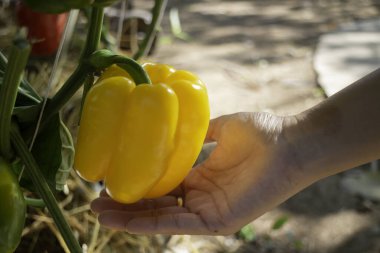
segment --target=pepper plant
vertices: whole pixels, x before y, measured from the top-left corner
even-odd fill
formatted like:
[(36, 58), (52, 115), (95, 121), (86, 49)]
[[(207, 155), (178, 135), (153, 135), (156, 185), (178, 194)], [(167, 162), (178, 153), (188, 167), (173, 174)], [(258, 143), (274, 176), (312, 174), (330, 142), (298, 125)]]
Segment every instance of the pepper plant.
[[(23, 0), (35, 10), (50, 13), (58, 13), (77, 8), (90, 8), (91, 12), (87, 34), (86, 41), (81, 54), (79, 63), (74, 71), (64, 83), (61, 89), (49, 99), (44, 99), (37, 93), (23, 76), (23, 72), (27, 63), (30, 50), (30, 45), (23, 35), (15, 38), (8, 59), (0, 52), (0, 180), (0, 197), (2, 201), (0, 208), (0, 252), (13, 252), (19, 243), (25, 219), (25, 203), (34, 206), (46, 206), (65, 242), (70, 252), (83, 252), (81, 248), (61, 210), (54, 195), (64, 185), (73, 161), (73, 143), (69, 132), (60, 118), (59, 112), (79, 88), (85, 85), (83, 99), (87, 91), (93, 84), (95, 74), (114, 64), (127, 71), (136, 84), (142, 81), (149, 82), (149, 78), (145, 71), (136, 61), (145, 54), (151, 42), (167, 0), (155, 0), (155, 4), (152, 10), (153, 18), (147, 33), (136, 54), (130, 58), (102, 50), (98, 51), (98, 47), (101, 34), (103, 19), (103, 8), (116, 0), (93, 0), (67, 1), (51, 0), (47, 1), (35, 0)], [(24, 198), (22, 192), (34, 192), (42, 199), (32, 199)]]

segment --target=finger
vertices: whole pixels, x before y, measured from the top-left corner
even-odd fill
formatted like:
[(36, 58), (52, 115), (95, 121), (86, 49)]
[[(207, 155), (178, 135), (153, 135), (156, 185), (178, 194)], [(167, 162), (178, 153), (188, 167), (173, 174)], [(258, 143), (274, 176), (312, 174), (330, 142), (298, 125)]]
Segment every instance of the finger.
[(107, 192), (106, 189), (103, 189), (99, 194), (100, 197), (110, 197)]
[(188, 211), (186, 208), (177, 206), (172, 207), (166, 207), (152, 210), (148, 210), (133, 212), (127, 211), (113, 210), (109, 210), (99, 213), (99, 222), (104, 226), (115, 229), (120, 230), (125, 230), (125, 226), (131, 219), (147, 217), (154, 217), (162, 215), (172, 214), (179, 213), (187, 213)]
[(130, 220), (135, 218), (150, 217), (156, 217), (162, 215), (172, 214), (179, 213), (186, 213), (189, 211), (183, 207), (174, 206), (172, 207), (166, 207), (157, 209), (138, 211), (131, 211), (111, 210), (107, 210), (100, 213), (99, 218), (99, 222), (104, 226), (118, 230), (126, 230), (126, 225)]
[(214, 119), (210, 120), (208, 130), (204, 142), (207, 143), (211, 142), (216, 141), (219, 139), (220, 133), (221, 128), (224, 123), (228, 118), (227, 114)]
[(200, 217), (201, 216), (191, 213), (182, 213), (184, 212), (176, 213), (172, 212), (159, 215), (160, 216), (148, 216), (144, 217), (138, 216), (123, 217), (122, 221), (115, 219), (115, 213), (104, 213), (99, 216), (99, 222), (104, 226), (109, 227), (114, 229), (125, 230), (130, 233), (137, 234), (200, 234), (204, 235), (216, 233), (214, 231), (210, 231)]
[[(182, 185), (180, 185), (173, 190), (166, 195), (179, 197), (183, 196), (183, 192)], [(106, 189), (104, 189), (99, 193), (99, 197), (106, 197), (110, 198), (110, 197), (107, 192)]]
[(177, 198), (172, 196), (165, 196), (160, 198), (154, 199), (144, 199), (132, 204), (123, 204), (115, 201), (108, 197), (101, 197), (96, 199), (92, 201), (91, 206), (91, 210), (96, 213), (98, 213), (109, 210), (132, 211), (149, 210), (167, 207), (175, 206), (179, 205), (178, 204)]

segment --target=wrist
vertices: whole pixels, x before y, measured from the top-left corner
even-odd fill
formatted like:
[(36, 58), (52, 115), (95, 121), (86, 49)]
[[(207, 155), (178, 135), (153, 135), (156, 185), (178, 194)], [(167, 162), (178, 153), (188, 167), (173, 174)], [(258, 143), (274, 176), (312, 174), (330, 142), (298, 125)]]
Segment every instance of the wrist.
[(343, 130), (342, 115), (338, 108), (331, 106), (327, 107), (322, 103), (320, 105), (296, 115), (288, 118), (286, 123), (284, 132), (294, 157), (299, 165), (300, 171), (303, 177), (309, 181), (314, 182), (353, 167), (355, 163), (351, 162), (352, 158), (345, 150), (350, 149), (346, 144), (346, 139), (350, 137), (342, 135)]
[(307, 114), (303, 113), (297, 115), (284, 117), (283, 126), (283, 136), (287, 152), (287, 158), (292, 166), (289, 168), (292, 172), (297, 180), (304, 182), (306, 186), (311, 184), (326, 176), (318, 169), (322, 166), (322, 161), (321, 157), (324, 157), (324, 151), (320, 144), (321, 136), (319, 138), (319, 131), (314, 129), (312, 124), (308, 121)]

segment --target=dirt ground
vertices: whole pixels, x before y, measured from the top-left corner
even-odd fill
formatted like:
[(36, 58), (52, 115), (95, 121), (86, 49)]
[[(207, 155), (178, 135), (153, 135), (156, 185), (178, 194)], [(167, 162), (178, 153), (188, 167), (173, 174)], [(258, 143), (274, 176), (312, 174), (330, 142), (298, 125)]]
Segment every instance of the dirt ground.
[[(318, 39), (322, 34), (336, 29), (340, 24), (378, 17), (380, 2), (375, 0), (320, 0), (316, 1), (300, 0), (235, 0), (170, 0), (164, 18), (159, 42), (155, 51), (150, 60), (168, 63), (178, 68), (188, 69), (198, 74), (208, 87), (212, 117), (240, 111), (266, 111), (281, 115), (295, 114), (309, 108), (324, 99), (324, 93), (318, 86), (316, 75), (313, 66), (313, 58)], [(288, 253), (292, 252), (307, 253), (380, 253), (380, 207), (376, 202), (354, 196), (342, 187), (343, 173), (321, 181), (294, 196), (277, 208), (249, 224), (244, 231), (227, 237), (175, 236), (166, 239), (159, 251), (147, 251), (140, 249), (132, 252), (189, 252)], [(176, 38), (170, 31), (169, 12), (178, 9), (183, 31), (187, 36), (186, 40)], [(79, 100), (75, 100), (66, 107), (65, 114), (70, 114)], [(134, 1), (137, 7), (147, 8), (151, 1)], [(68, 122), (70, 127), (75, 127), (78, 118), (74, 115), (74, 120)], [(284, 224), (277, 229), (273, 229), (273, 225), (282, 220)], [(6, 38), (1, 37), (0, 44), (5, 44)], [(149, 237), (146, 241), (157, 241)], [(110, 249), (103, 252), (117, 252)], [(346, 173), (356, 173), (358, 170)]]

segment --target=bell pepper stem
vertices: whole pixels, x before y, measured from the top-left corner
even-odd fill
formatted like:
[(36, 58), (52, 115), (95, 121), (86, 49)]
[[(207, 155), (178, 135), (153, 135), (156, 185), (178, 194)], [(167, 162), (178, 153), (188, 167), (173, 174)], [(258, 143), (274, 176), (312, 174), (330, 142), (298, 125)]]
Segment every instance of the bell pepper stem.
[(148, 75), (140, 64), (134, 60), (125, 56), (117, 55), (112, 52), (108, 50), (103, 49), (95, 52), (89, 57), (89, 64), (95, 68), (101, 70), (106, 68), (114, 64), (116, 64), (120, 67), (127, 71), (137, 85), (145, 83), (146, 84), (151, 84), (151, 81)]
[(82, 99), (81, 103), (80, 112), (80, 117), (78, 118), (81, 118), (83, 108), (85, 99), (87, 95), (87, 94), (92, 86), (94, 82), (94, 77), (92, 76), (88, 76), (85, 81), (83, 87)]
[(167, 4), (167, 0), (155, 0), (155, 3), (152, 12), (153, 15), (152, 20), (149, 26), (146, 34), (143, 40), (139, 46), (139, 50), (133, 55), (133, 59), (137, 60), (146, 55), (151, 47), (155, 37), (156, 33), (161, 22), (164, 11)]
[(71, 252), (81, 253), (82, 250), (78, 242), (74, 236), (72, 231), (65, 218), (49, 186), (44, 176), (40, 170), (33, 156), (30, 152), (24, 140), (19, 131), (17, 124), (13, 123), (11, 129), (11, 138), (13, 146), (19, 157), (21, 158), (27, 169), (26, 171), (31, 178), (36, 189), (39, 195), (41, 196), (57, 226), (62, 236)]
[(103, 21), (104, 12), (103, 7), (92, 7), (91, 12), (89, 23), (89, 27), (86, 40), (85, 45), (80, 58), (80, 62), (76, 69), (67, 81), (63, 85), (61, 89), (55, 94), (45, 110), (44, 115), (42, 122), (41, 128), (43, 127), (44, 123), (48, 121), (50, 117), (59, 111), (75, 93), (83, 84), (87, 77), (93, 70), (91, 67), (84, 63), (84, 59), (86, 59), (97, 49), (100, 39)]
[(22, 38), (16, 38), (11, 49), (10, 55), (8, 63), (5, 68), (5, 73), (3, 83), (0, 90), (0, 151), (3, 156), (7, 159), (11, 159), (12, 155), (11, 141), (10, 136), (11, 120), (12, 114), (16, 99), (18, 90), (27, 61), (29, 56), (30, 50), (30, 46), (26, 39)]

